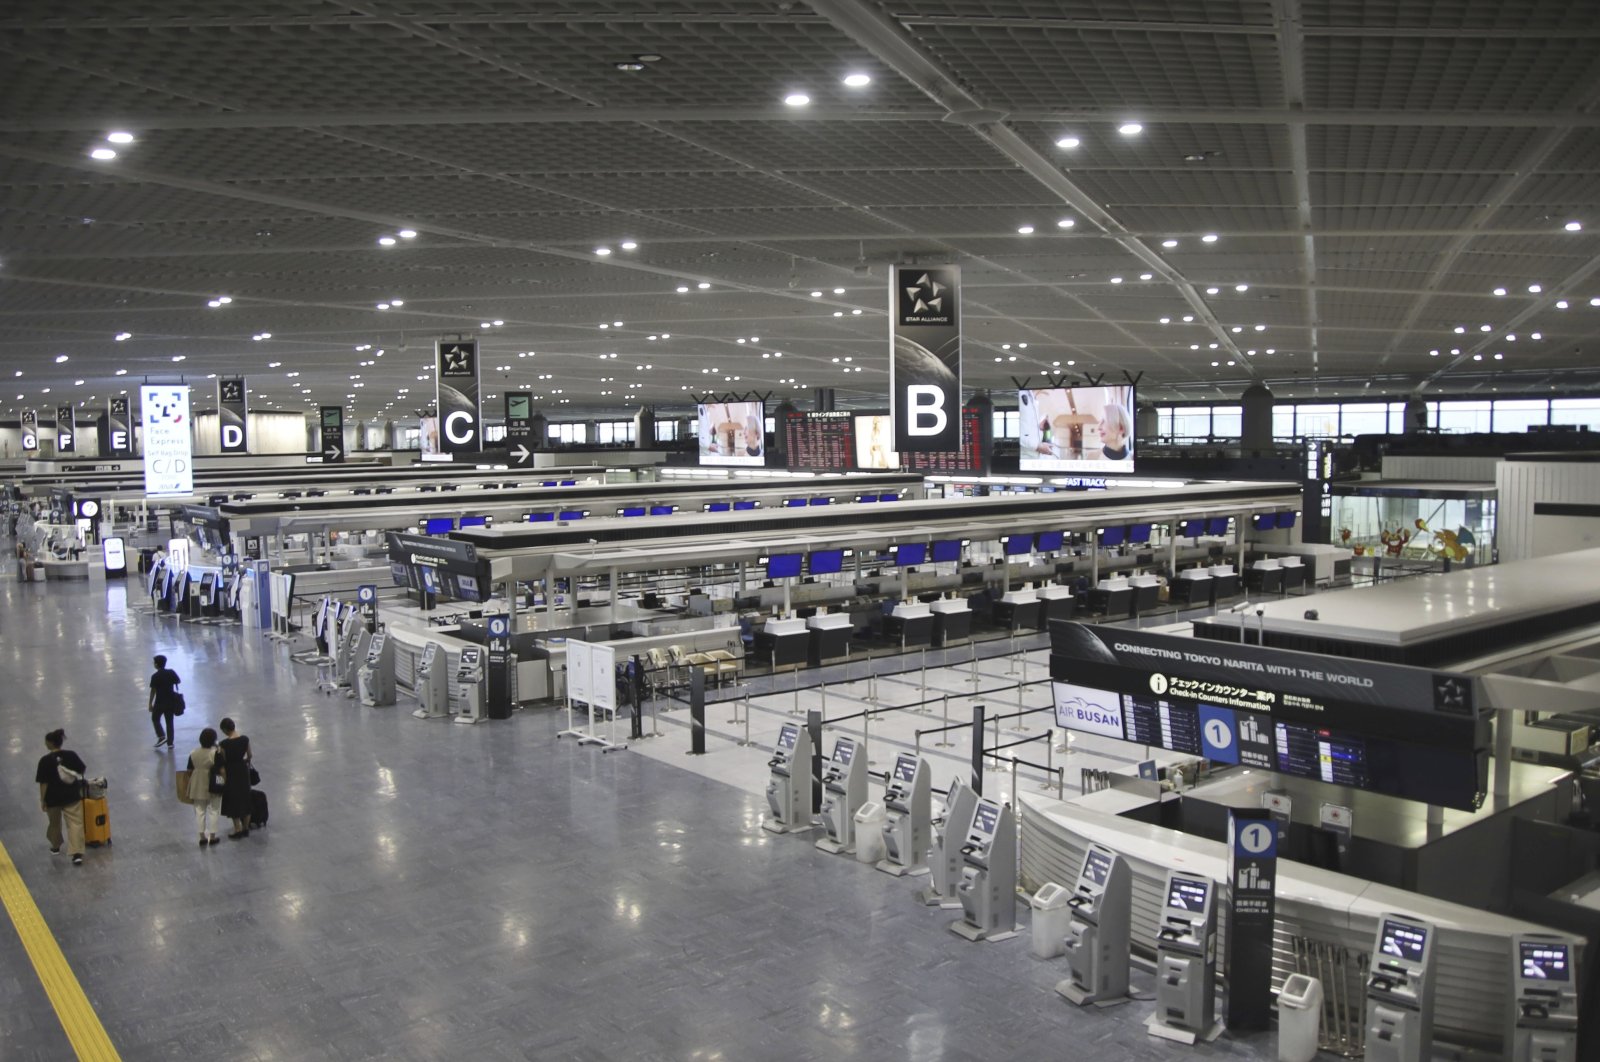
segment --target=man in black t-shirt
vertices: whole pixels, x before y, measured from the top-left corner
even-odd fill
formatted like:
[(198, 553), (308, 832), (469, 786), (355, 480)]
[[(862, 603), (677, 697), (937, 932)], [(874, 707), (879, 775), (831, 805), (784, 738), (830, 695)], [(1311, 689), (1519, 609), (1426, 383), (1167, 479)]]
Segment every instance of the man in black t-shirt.
[[(163, 655), (155, 655), (153, 661), (156, 671), (152, 674), (149, 684), (149, 708), (156, 735), (155, 749), (164, 747), (169, 750), (174, 747), (174, 715), (178, 714), (177, 707), (178, 695), (176, 689), (181, 682), (178, 674), (167, 666), (167, 658)], [(166, 723), (163, 731), (163, 718)]]
[[(39, 762), (35, 778), (40, 788), (41, 807), (47, 816), (47, 839), (52, 854), (59, 854), (62, 844), (62, 821), (66, 823), (66, 842), (74, 866), (82, 863), (85, 844), (81, 778), (87, 767), (77, 754), (64, 748), (64, 730), (56, 729), (44, 736), (48, 751)], [(79, 777), (80, 781), (70, 781), (60, 774), (63, 767)]]

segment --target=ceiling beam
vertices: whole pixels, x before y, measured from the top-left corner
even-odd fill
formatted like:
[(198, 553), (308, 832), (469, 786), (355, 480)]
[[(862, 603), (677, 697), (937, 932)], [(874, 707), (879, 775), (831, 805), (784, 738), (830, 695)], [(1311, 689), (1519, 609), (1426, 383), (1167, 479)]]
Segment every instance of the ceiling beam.
[[(1315, 238), (1311, 233), (1314, 221), (1311, 199), (1309, 157), (1306, 128), (1303, 124), (1288, 124), (1286, 128), (1291, 165), (1290, 178), (1292, 203), (1297, 223), (1303, 234), (1297, 242), (1309, 349), (1313, 375), (1319, 371), (1318, 301)], [(1304, 103), (1304, 41), (1301, 25), (1302, 12), (1299, 0), (1273, 0), (1273, 11), (1284, 101), (1291, 111), (1302, 110)]]

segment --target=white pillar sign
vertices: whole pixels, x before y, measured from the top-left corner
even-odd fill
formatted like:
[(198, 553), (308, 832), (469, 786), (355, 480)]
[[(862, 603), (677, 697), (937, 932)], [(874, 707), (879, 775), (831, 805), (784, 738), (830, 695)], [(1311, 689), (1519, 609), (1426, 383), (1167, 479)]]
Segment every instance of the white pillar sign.
[(140, 387), (140, 415), (143, 429), (144, 449), (145, 491), (148, 496), (188, 494), (193, 492), (191, 427), (190, 420), (190, 388), (185, 385), (145, 385)]

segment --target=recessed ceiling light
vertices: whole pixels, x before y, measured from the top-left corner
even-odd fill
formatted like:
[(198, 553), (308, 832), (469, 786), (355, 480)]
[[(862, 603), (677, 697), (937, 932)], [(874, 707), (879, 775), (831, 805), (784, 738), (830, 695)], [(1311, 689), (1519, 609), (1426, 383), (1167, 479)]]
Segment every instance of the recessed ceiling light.
[(637, 249), (638, 243), (632, 240), (625, 240), (620, 244), (621, 250), (630, 251)]
[(1236, 284), (1234, 290), (1239, 293), (1243, 293), (1249, 291), (1249, 284)]
[(376, 304), (376, 309), (380, 311), (385, 311), (390, 309), (391, 304), (386, 302), (383, 302)]
[(1536, 341), (1542, 340), (1542, 333), (1538, 332), (1534, 332), (1530, 334), (1530, 338)]
[(1480, 361), (1484, 359), (1481, 353), (1473, 354), (1473, 361)]
[(1232, 326), (1231, 331), (1236, 334), (1241, 333), (1243, 330), (1242, 326), (1234, 325), (1236, 326)]
[(99, 147), (92, 149), (89, 153), (91, 158), (98, 160), (105, 161), (111, 160), (117, 158), (117, 152), (113, 149), (105, 147)]
[(633, 72), (641, 71), (645, 68), (643, 63), (636, 61), (619, 61), (614, 64), (616, 69), (624, 71)]
[(849, 87), (856, 88), (864, 87), (870, 84), (872, 80), (870, 75), (859, 72), (854, 72), (845, 76), (842, 80), (843, 84)]
[(1206, 233), (1201, 238), (1202, 242), (1209, 244), (1217, 242), (1220, 237), (1214, 233)]
[(1496, 352), (1493, 356), (1494, 360), (1503, 360), (1505, 355), (1501, 352)]
[(109, 143), (116, 144), (131, 144), (135, 139), (132, 133), (124, 131), (114, 131), (107, 134), (106, 139)]
[(1168, 317), (1163, 317), (1159, 319), (1159, 323), (1163, 325), (1169, 324), (1171, 319)]
[(789, 106), (794, 107), (802, 107), (808, 105), (811, 101), (809, 96), (803, 93), (797, 92), (788, 94), (784, 98), (784, 103)]
[(186, 360), (186, 355), (180, 355), (173, 355), (171, 359), (174, 362), (180, 362)]
[(1184, 315), (1181, 320), (1185, 323), (1192, 323), (1194, 319), (1194, 315)]
[(400, 307), (404, 305), (404, 300), (400, 299), (391, 299), (390, 302), (393, 307)]
[(1258, 323), (1254, 325), (1254, 331), (1260, 332), (1265, 331), (1267, 326), (1263, 323)]
[(1075, 219), (1071, 218), (1063, 218), (1056, 221), (1056, 226), (1061, 229), (1072, 229), (1075, 225)]
[(685, 285), (679, 285), (676, 289), (677, 293), (687, 293), (690, 289)]
[(69, 360), (69, 356), (65, 354), (58, 354), (54, 359), (57, 364), (64, 363)]
[[(120, 368), (115, 371), (114, 375), (119, 376), (123, 376), (127, 374), (128, 370), (124, 368)], [(20, 371), (17, 375), (21, 375)]]
[(1526, 288), (1529, 293), (1537, 294), (1542, 292), (1542, 286), (1536, 283), (1535, 284), (1531, 284)]
[(1067, 150), (1072, 150), (1078, 148), (1081, 143), (1080, 139), (1075, 136), (1064, 136), (1056, 140), (1055, 144), (1059, 148)]
[(702, 281), (697, 283), (697, 288), (701, 290), (705, 290), (711, 287), (710, 283)]
[(230, 295), (218, 295), (215, 301), (216, 301), (218, 305), (225, 305), (229, 304), (233, 301)]
[(1582, 223), (1578, 221), (1574, 220), (1565, 223), (1565, 230), (1571, 232), (1576, 232), (1582, 230)]
[(846, 289), (842, 287), (837, 287), (832, 289), (832, 293), (836, 295), (842, 295), (846, 293)]
[(1149, 281), (1153, 279), (1153, 274), (1147, 273), (1143, 273), (1138, 276), (1141, 281)]
[(1114, 276), (1110, 278), (1110, 283), (1114, 285), (1120, 284), (1123, 282), (1123, 278), (1119, 276)]
[(663, 56), (658, 53), (642, 53), (634, 55), (634, 59), (639, 62), (646, 63), (654, 63), (662, 60)]
[(382, 246), (392, 246), (396, 244), (396, 238), (386, 235), (378, 237), (377, 243)]
[(1026, 224), (1018, 227), (1017, 232), (1023, 235), (1029, 235), (1034, 233), (1034, 226)]
[(1480, 325), (1480, 331), (1486, 333), (1492, 331), (1492, 326), (1488, 324)]
[(1507, 295), (1507, 289), (1503, 287), (1498, 287), (1493, 290), (1493, 294), (1498, 297), (1502, 297)]
[(131, 338), (132, 334), (128, 332), (119, 332), (114, 336), (115, 341), (121, 342)]
[(1205, 294), (1213, 296), (1219, 294), (1219, 288), (1215, 287), (1208, 287)]
[(1118, 126), (1118, 131), (1121, 135), (1129, 137), (1139, 135), (1143, 130), (1143, 126), (1136, 122), (1128, 122)]
[(1431, 349), (1428, 354), (1432, 357), (1437, 357), (1440, 353), (1438, 349)]
[(611, 248), (605, 246), (601, 246), (595, 248), (593, 253), (600, 257), (609, 256), (612, 252)]

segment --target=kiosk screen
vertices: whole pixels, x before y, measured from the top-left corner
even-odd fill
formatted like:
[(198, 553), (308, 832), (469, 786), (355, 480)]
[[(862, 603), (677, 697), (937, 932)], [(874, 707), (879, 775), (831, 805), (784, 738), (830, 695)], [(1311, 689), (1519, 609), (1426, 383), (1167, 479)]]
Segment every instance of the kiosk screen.
[(1204, 911), (1209, 889), (1208, 883), (1188, 878), (1174, 877), (1171, 882), (1166, 907), (1199, 913)]
[(898, 755), (894, 771), (894, 779), (908, 783), (913, 782), (917, 763), (915, 756), (903, 753)]
[(1112, 858), (1106, 853), (1097, 849), (1090, 849), (1086, 857), (1081, 878), (1089, 881), (1096, 885), (1104, 885), (1108, 877)]
[(1567, 945), (1524, 941), (1520, 943), (1521, 978), (1531, 980), (1569, 981), (1570, 977), (1569, 952)]
[(834, 762), (844, 765), (850, 765), (855, 749), (853, 742), (842, 739), (836, 742), (832, 758)]
[(792, 724), (786, 724), (781, 728), (778, 743), (780, 747), (791, 750), (795, 747), (797, 739), (798, 730), (796, 725)]
[(973, 831), (992, 835), (996, 829), (1000, 807), (992, 801), (982, 800), (976, 806), (973, 825)]
[(1426, 929), (1389, 920), (1385, 920), (1382, 925), (1379, 950), (1381, 955), (1397, 958), (1410, 962), (1421, 963), (1427, 937)]

